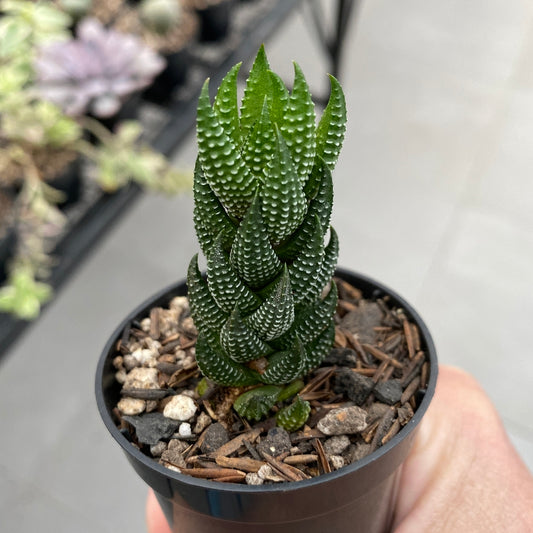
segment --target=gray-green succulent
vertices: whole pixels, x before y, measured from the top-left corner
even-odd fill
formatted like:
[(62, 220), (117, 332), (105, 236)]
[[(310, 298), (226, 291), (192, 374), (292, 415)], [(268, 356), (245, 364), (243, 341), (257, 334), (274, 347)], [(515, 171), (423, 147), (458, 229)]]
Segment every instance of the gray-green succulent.
[[(239, 111), (236, 81), (241, 64), (233, 67), (220, 84), (213, 106), (210, 100), (207, 79), (199, 99), (197, 122), (198, 155), (194, 178), (194, 221), (199, 244), (207, 260), (207, 275), (201, 275), (196, 254), (191, 261), (188, 273), (188, 288), (192, 315), (199, 332), (195, 357), (203, 374), (222, 386), (266, 385), (255, 390), (259, 394), (262, 388), (271, 406), (279, 400), (280, 385), (291, 383), (319, 365), (332, 346), (334, 335), (333, 317), (337, 300), (337, 290), (332, 278), (338, 257), (338, 238), (330, 223), (333, 197), (332, 174), (344, 138), (346, 115), (344, 95), (337, 80), (330, 75), (331, 89), (329, 101), (317, 125), (314, 105), (303, 73), (296, 63), (293, 90), (289, 92), (280, 77), (270, 70), (265, 51), (261, 46), (249, 75)], [(278, 419), (288, 419), (291, 427), (298, 426), (293, 412), (309, 412), (298, 398), (286, 414), (278, 414)], [(260, 403), (252, 394), (236, 403), (248, 417), (252, 417), (245, 406)]]

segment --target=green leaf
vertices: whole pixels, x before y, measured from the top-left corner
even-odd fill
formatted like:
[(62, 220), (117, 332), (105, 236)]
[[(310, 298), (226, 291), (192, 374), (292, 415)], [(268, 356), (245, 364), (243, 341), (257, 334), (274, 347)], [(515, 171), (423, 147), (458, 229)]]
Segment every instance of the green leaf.
[(268, 384), (282, 384), (291, 382), (303, 374), (304, 367), (307, 362), (307, 357), (305, 349), (301, 341), (297, 337), (290, 350), (286, 351), (280, 351), (273, 354), (268, 358), (268, 366), (264, 373), (260, 376), (261, 381)]
[(262, 219), (260, 198), (257, 194), (253, 202), (239, 227), (232, 246), (230, 256), (230, 263), (239, 275), (251, 288), (262, 288), (280, 272), (282, 265), (272, 247), (269, 240), (268, 233)]
[(334, 273), (337, 263), (339, 251), (339, 240), (336, 232), (331, 226), (330, 231), (330, 239), (326, 247), (321, 268), (317, 276), (317, 284), (320, 289), (324, 288), (326, 284), (330, 281)]
[(318, 284), (317, 279), (317, 275), (321, 270), (324, 253), (324, 244), (323, 231), (317, 216), (315, 219), (314, 230), (310, 239), (306, 241), (302, 249), (297, 257), (289, 267), (289, 269), (295, 304), (308, 301), (313, 301), (319, 296), (321, 288)]
[(294, 305), (293, 298), (288, 271), (285, 265), (283, 272), (274, 283), (268, 295), (262, 304), (251, 315), (247, 317), (247, 323), (263, 340), (267, 341), (277, 338), (287, 331), (291, 326), (294, 319)]
[(339, 83), (334, 77), (330, 75), (331, 90), (329, 100), (320, 120), (316, 133), (316, 152), (318, 156), (322, 157), (331, 171), (334, 168), (341, 150), (346, 128), (346, 106), (344, 94)]
[(247, 81), (241, 106), (241, 114), (240, 121), (242, 136), (246, 138), (256, 120), (260, 116), (265, 97), (268, 96), (270, 85), (269, 66), (264, 47), (262, 44), (254, 61), (254, 62)]
[(315, 217), (318, 217), (323, 231), (327, 230), (331, 216), (333, 197), (333, 186), (331, 172), (323, 160), (319, 157), (315, 159), (315, 164), (312, 173), (317, 173), (321, 179), (316, 178), (320, 183), (318, 190), (316, 194), (309, 204), (304, 220), (292, 235), (283, 243), (275, 248), (276, 252), (280, 258), (285, 261), (294, 260), (305, 246), (305, 245), (313, 236), (315, 225)]
[(270, 385), (255, 388), (244, 393), (238, 397), (233, 406), (240, 416), (249, 420), (254, 420), (258, 421), (267, 415), (272, 408), (277, 403), (278, 395), (282, 391), (281, 387)]
[(289, 100), (289, 93), (282, 79), (278, 75), (269, 70), (268, 74), (270, 83), (269, 98), (268, 102), (270, 111), (270, 116), (272, 124), (280, 126), (283, 123)]
[(218, 345), (215, 349), (211, 346), (203, 332), (200, 332), (197, 339), (196, 348), (196, 359), (198, 366), (203, 374), (210, 379), (223, 386), (240, 386), (253, 385), (259, 381), (259, 375), (254, 371), (231, 360)]
[(223, 79), (219, 87), (214, 104), (214, 110), (218, 117), (220, 125), (224, 128), (225, 132), (230, 136), (235, 146), (240, 146), (241, 142), (239, 117), (238, 110), (237, 85), (238, 74), (242, 63), (238, 63), (233, 67)]
[(314, 106), (305, 77), (298, 64), (294, 63), (295, 74), (293, 91), (290, 96), (287, 109), (280, 130), (290, 151), (293, 160), (302, 186), (306, 184), (310, 172), (312, 168), (315, 155), (315, 113)]
[(192, 259), (189, 265), (187, 278), (188, 294), (192, 316), (196, 326), (198, 329), (209, 328), (219, 328), (224, 324), (229, 316), (218, 306), (210, 292), (207, 282), (203, 278), (197, 264), (198, 253)]
[(229, 314), (238, 302), (242, 312), (247, 313), (258, 307), (261, 303), (260, 298), (251, 291), (243, 282), (234, 271), (231, 266), (227, 255), (222, 248), (221, 236), (219, 235), (212, 246), (208, 257), (207, 266), (207, 276), (209, 289), (218, 306)]
[(203, 253), (207, 256), (210, 249), (217, 235), (222, 231), (223, 237), (223, 247), (229, 249), (230, 246), (236, 232), (236, 227), (226, 213), (222, 205), (208, 184), (198, 159), (197, 160), (194, 173), (194, 183), (193, 187), (194, 201), (194, 208), (193, 219), (198, 240)]
[(290, 399), (298, 393), (303, 389), (305, 385), (302, 380), (299, 379), (294, 381), (285, 387), (283, 389), (280, 393), (278, 397), (278, 401), (281, 402)]
[(330, 289), (324, 298), (317, 301), (312, 305), (306, 307), (300, 312), (296, 316), (293, 327), (289, 333), (300, 338), (305, 345), (317, 338), (319, 334), (331, 324), (336, 309), (337, 301), (337, 287), (333, 281)]
[(203, 87), (199, 100), (197, 116), (197, 134), (199, 157), (201, 165), (208, 183), (230, 216), (238, 219), (242, 218), (252, 201), (257, 185), (257, 181), (249, 171), (237, 148), (231, 138), (224, 130), (215, 112), (212, 108), (209, 99), (208, 80)]
[(272, 124), (282, 124), (287, 106), (289, 97), (288, 92), (281, 78), (269, 70), (269, 66), (265, 51), (263, 46), (261, 46), (256, 57), (248, 78), (245, 89), (241, 107), (241, 115), (240, 119), (242, 138), (246, 138), (249, 134), (261, 113), (266, 96)]
[(318, 367), (330, 351), (333, 345), (335, 334), (335, 326), (332, 320), (329, 326), (312, 342), (305, 346), (306, 358), (303, 368), (303, 375), (307, 373), (314, 368)]
[(52, 296), (52, 286), (35, 280), (35, 275), (31, 268), (24, 266), (20, 266), (12, 271), (9, 276), (8, 282), (5, 286), (0, 288), (0, 311), (8, 312), (13, 314), (20, 319), (28, 320), (32, 320), (38, 317), (42, 305), (46, 303)]
[(290, 405), (283, 408), (277, 413), (276, 418), (278, 426), (282, 427), (288, 431), (291, 432), (295, 431), (304, 425), (309, 416), (311, 408), (309, 402), (302, 400), (300, 396), (297, 396), (295, 402)]
[(241, 317), (238, 307), (237, 305), (222, 328), (220, 334), (220, 339), (221, 345), (224, 350), (231, 359), (239, 363), (244, 363), (270, 354), (272, 350), (265, 342), (261, 340), (253, 330), (248, 327)]
[(265, 98), (261, 114), (255, 123), (247, 140), (243, 148), (243, 157), (249, 169), (258, 179), (262, 181), (266, 167), (268, 163), (275, 151), (276, 145), (276, 134), (270, 119), (268, 106), (266, 96)]
[(317, 299), (313, 304), (304, 306), (298, 306), (292, 328), (283, 336), (272, 343), (275, 348), (279, 350), (288, 349), (294, 341), (295, 336), (301, 339), (304, 345), (311, 343), (331, 324), (337, 303), (337, 289), (335, 284), (332, 280), (332, 285), (326, 296), (322, 299)]
[(267, 226), (271, 242), (275, 245), (281, 242), (293, 232), (300, 224), (304, 218), (307, 206), (307, 201), (295, 167), (284, 139), (278, 131), (277, 136), (276, 150), (269, 162), (265, 174), (264, 184), (261, 189), (263, 218)]

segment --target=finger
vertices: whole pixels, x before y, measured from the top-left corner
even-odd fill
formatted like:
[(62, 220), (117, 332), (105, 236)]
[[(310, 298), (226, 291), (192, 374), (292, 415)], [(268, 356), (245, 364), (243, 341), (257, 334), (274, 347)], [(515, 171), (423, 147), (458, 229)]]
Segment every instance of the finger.
[(149, 489), (146, 505), (146, 520), (148, 533), (172, 533), (155, 495), (153, 491)]

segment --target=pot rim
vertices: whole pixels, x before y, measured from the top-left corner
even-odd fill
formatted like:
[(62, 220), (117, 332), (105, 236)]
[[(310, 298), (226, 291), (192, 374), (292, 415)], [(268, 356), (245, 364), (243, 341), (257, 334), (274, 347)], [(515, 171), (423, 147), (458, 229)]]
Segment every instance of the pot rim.
[(183, 484), (224, 493), (284, 493), (305, 488), (319, 484), (328, 483), (362, 469), (381, 458), (411, 434), (418, 425), (427, 410), (435, 391), (438, 372), (438, 365), (436, 349), (428, 328), (416, 310), (400, 295), (386, 286), (365, 275), (338, 267), (334, 275), (341, 277), (354, 277), (366, 284), (372, 285), (375, 289), (392, 297), (395, 304), (405, 310), (410, 319), (415, 322), (421, 333), (421, 337), (424, 341), (430, 366), (430, 372), (426, 391), (421, 402), (410, 421), (389, 441), (364, 458), (335, 471), (306, 480), (268, 485), (252, 485), (224, 483), (197, 478), (176, 472), (161, 465), (134, 446), (117, 428), (108, 410), (104, 400), (103, 383), (105, 364), (112, 348), (120, 337), (127, 324), (168, 293), (175, 292), (180, 285), (185, 284), (185, 280), (181, 280), (166, 287), (145, 300), (124, 318), (108, 339), (99, 359), (96, 371), (95, 390), (98, 409), (106, 427), (125, 452), (147, 467), (161, 475)]

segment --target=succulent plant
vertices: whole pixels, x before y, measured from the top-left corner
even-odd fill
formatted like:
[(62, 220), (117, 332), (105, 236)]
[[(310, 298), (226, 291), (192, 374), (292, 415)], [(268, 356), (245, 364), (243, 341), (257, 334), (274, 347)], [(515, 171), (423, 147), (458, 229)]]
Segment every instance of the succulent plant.
[(61, 9), (71, 16), (74, 20), (78, 20), (82, 18), (88, 14), (93, 4), (92, 0), (58, 0), (58, 3)]
[(23, 36), (24, 40), (24, 45), (29, 46), (37, 45), (56, 40), (68, 38), (69, 33), (68, 28), (71, 22), (69, 15), (63, 12), (50, 2), (43, 1), (23, 0), (2, 0), (0, 3), (0, 13), (7, 18), (0, 22), (9, 26), (9, 31), (11, 38), (15, 35)]
[[(207, 79), (199, 98), (197, 123), (198, 155), (194, 178), (194, 223), (200, 246), (207, 260), (207, 276), (201, 276), (197, 255), (193, 257), (188, 270), (188, 288), (192, 315), (199, 332), (196, 349), (197, 362), (204, 375), (222, 386), (266, 385), (242, 396), (236, 404), (237, 411), (250, 418), (257, 418), (284, 396), (282, 385), (292, 382), (319, 365), (332, 346), (334, 335), (333, 317), (338, 294), (332, 278), (338, 256), (338, 240), (335, 231), (329, 227), (333, 196), (331, 172), (335, 165), (344, 137), (346, 114), (343, 91), (336, 79), (330, 75), (331, 95), (317, 127), (313, 102), (302, 70), (295, 64), (294, 87), (291, 94), (277, 75), (270, 70), (265, 51), (261, 46), (250, 73), (239, 112), (237, 97), (237, 80), (240, 64), (234, 66), (222, 81), (213, 106), (210, 102)], [(295, 427), (294, 413), (281, 414)], [(329, 242), (324, 243), (329, 229)]]
[(180, 22), (181, 10), (181, 6), (178, 0), (143, 0), (139, 7), (139, 13), (141, 21), (149, 30), (162, 35), (167, 33)]
[(90, 112), (101, 119), (114, 115), (120, 108), (125, 97), (146, 87), (165, 66), (164, 59), (142, 43), (136, 36), (124, 34), (105, 28), (94, 18), (86, 18), (79, 24), (77, 38), (64, 42), (55, 42), (42, 48), (35, 64), (38, 90), (42, 97), (60, 106), (67, 114), (75, 116)]

